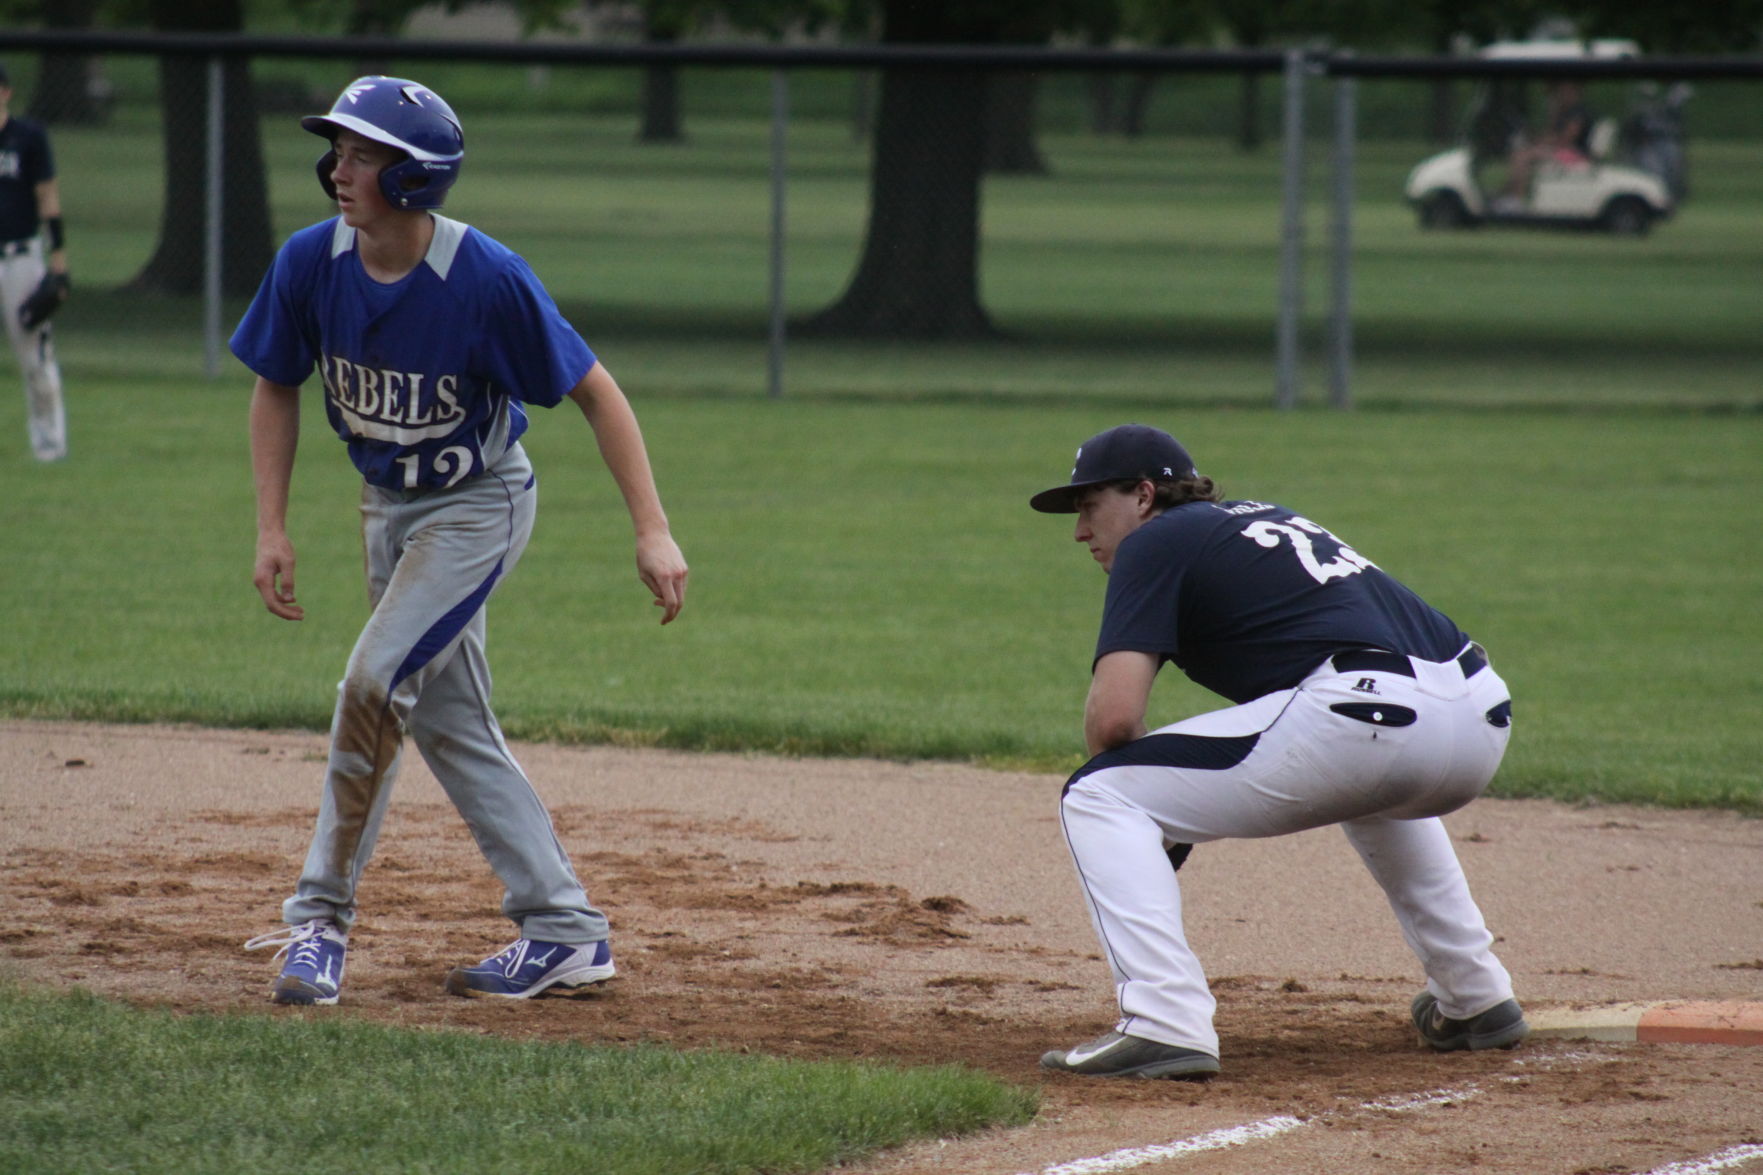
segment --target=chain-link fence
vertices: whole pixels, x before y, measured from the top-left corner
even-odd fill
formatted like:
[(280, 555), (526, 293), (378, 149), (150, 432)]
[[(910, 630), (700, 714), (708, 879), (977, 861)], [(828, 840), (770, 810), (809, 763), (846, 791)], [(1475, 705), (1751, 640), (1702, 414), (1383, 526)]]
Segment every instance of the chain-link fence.
[[(1667, 218), (1641, 237), (1531, 225), (1525, 231), (1431, 225), (1403, 190), (1417, 164), (1445, 151), (1486, 105), (1486, 78), (1328, 73), (1326, 60), (1304, 58), (1297, 121), (1282, 54), (1054, 55), (906, 62), (860, 51), (776, 60), (772, 50), (578, 60), (511, 47), (277, 42), (258, 54), (150, 53), (143, 44), (45, 52), (0, 40), (15, 90), (13, 110), (48, 122), (59, 166), (77, 296), (60, 327), (63, 363), (82, 379), (244, 374), (214, 343), (229, 331), (282, 238), (331, 214), (312, 169), (324, 145), (297, 125), (364, 71), (416, 77), (445, 96), (464, 120), (468, 162), (444, 209), (526, 255), (568, 315), (627, 383), (649, 395), (1106, 398), (1127, 403), (1324, 403), (1342, 299), (1349, 296), (1355, 403), (1758, 404), (1755, 291), (1763, 286), (1763, 125), (1752, 82), (1709, 75), (1677, 109), (1682, 187)], [(1648, 77), (1590, 77), (1586, 100), (1625, 127), (1661, 96)], [(1632, 144), (1613, 143), (1609, 162), (1638, 166)], [(1350, 281), (1334, 262), (1341, 242), (1351, 244)], [(1351, 123), (1337, 122), (1342, 93), (1351, 94)], [(1280, 359), (1291, 362), (1291, 387), (1277, 387)]]

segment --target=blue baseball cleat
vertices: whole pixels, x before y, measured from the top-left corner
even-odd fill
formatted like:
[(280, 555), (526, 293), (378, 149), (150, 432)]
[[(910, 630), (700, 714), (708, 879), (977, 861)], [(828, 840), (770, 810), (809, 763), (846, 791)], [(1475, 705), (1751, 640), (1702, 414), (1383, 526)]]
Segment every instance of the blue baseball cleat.
[(253, 938), (244, 944), (246, 951), (278, 946), (277, 959), (285, 955), (287, 959), (272, 991), (272, 1003), (284, 1005), (334, 1005), (338, 1002), (346, 952), (346, 935), (329, 919), (317, 919)]
[(458, 996), (521, 999), (537, 996), (551, 988), (569, 989), (570, 994), (603, 982), (616, 975), (608, 941), (572, 944), (546, 942), (522, 938), (474, 966), (453, 968), (446, 979), (445, 990)]

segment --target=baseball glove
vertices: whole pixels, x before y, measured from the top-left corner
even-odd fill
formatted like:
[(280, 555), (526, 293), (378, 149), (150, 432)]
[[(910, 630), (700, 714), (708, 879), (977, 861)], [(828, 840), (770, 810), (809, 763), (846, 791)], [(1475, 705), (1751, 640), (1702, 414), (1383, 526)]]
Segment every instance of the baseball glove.
[(49, 272), (20, 306), (19, 319), (24, 328), (28, 330), (37, 328), (49, 319), (61, 306), (66, 299), (72, 285), (67, 274)]

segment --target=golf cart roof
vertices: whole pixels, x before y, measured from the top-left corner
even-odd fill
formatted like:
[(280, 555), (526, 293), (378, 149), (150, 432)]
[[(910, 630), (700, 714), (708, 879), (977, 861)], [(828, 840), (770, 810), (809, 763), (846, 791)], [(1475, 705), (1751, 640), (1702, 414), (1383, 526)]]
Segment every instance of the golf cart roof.
[(1640, 56), (1640, 47), (1634, 40), (1608, 38), (1585, 41), (1568, 39), (1496, 42), (1479, 49), (1478, 56), (1494, 60), (1560, 59), (1616, 59)]

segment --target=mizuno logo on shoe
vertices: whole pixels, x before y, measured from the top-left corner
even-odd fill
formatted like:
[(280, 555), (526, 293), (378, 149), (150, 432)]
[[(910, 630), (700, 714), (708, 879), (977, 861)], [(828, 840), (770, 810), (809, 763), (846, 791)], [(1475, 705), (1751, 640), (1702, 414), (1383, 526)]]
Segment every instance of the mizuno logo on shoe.
[(527, 953), (530, 945), (527, 940), (522, 940), (512, 945), (505, 955), (501, 970), (506, 979), (515, 980), (519, 972), (529, 965), (537, 967), (543, 970), (559, 949), (553, 945), (542, 954), (529, 957)]

